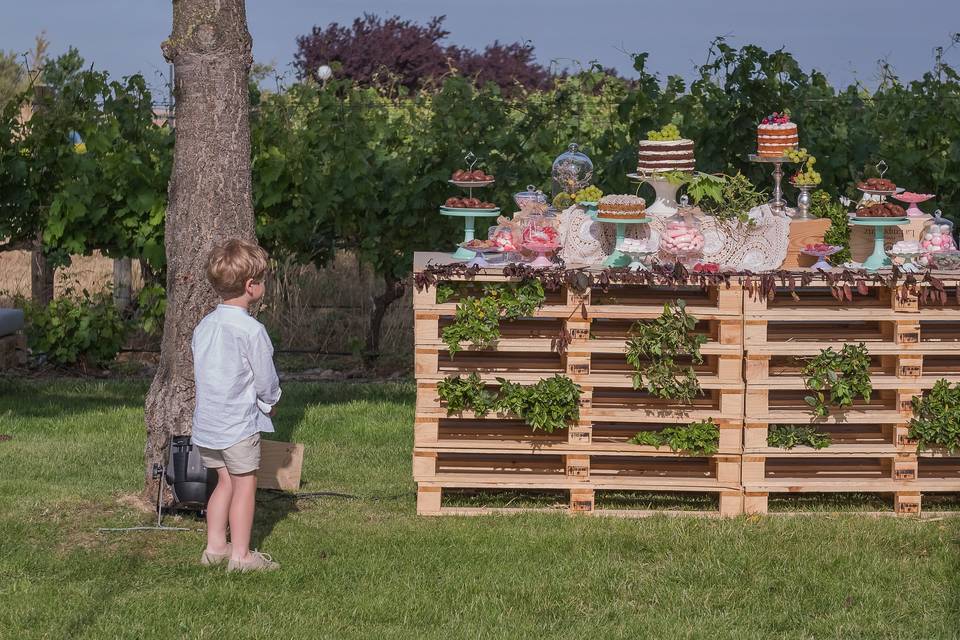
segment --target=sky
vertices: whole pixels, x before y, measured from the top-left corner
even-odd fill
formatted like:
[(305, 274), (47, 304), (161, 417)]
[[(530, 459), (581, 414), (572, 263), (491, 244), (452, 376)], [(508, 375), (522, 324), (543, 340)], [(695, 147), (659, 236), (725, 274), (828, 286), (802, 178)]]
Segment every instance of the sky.
[[(539, 62), (573, 68), (595, 60), (630, 77), (632, 68), (629, 52), (649, 51), (648, 68), (664, 76), (671, 74), (692, 78), (695, 67), (705, 61), (710, 41), (720, 34), (732, 45), (757, 44), (768, 50), (784, 47), (795, 55), (805, 70), (815, 68), (826, 73), (834, 85), (845, 86), (856, 79), (870, 86), (876, 83), (878, 59), (887, 59), (902, 79), (916, 79), (932, 67), (935, 46), (949, 47), (952, 33), (960, 32), (960, 0), (804, 0), (798, 3), (748, 0), (673, 0), (618, 2), (607, 0), (415, 0), (397, 1), (341, 0), (247, 0), (248, 21), (257, 62), (275, 62), (280, 71), (288, 70), (296, 48), (296, 37), (333, 22), (349, 23), (364, 12), (399, 16), (421, 22), (437, 15), (447, 15), (448, 43), (479, 49), (494, 41), (533, 43)], [(38, 32), (45, 31), (54, 55), (74, 45), (88, 62), (116, 77), (141, 72), (155, 89), (164, 85), (167, 66), (160, 52), (160, 42), (171, 32), (171, 0), (0, 0), (0, 50), (29, 51)], [(945, 60), (960, 68), (960, 45), (946, 51)]]

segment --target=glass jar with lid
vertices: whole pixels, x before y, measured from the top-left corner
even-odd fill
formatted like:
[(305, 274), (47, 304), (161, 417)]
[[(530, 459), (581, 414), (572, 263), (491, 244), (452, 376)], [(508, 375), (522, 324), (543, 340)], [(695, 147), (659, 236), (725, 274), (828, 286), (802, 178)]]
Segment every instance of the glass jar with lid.
[(930, 253), (934, 253), (942, 251), (952, 251), (957, 249), (957, 244), (953, 234), (954, 228), (953, 222), (943, 217), (941, 210), (936, 210), (933, 217), (925, 226), (923, 234), (920, 242), (921, 249), (925, 252)]
[(562, 192), (572, 195), (591, 184), (593, 176), (594, 166), (589, 157), (581, 151), (577, 143), (571, 142), (566, 151), (560, 154), (555, 160), (552, 166), (552, 196), (555, 197)]
[(702, 256), (705, 244), (705, 237), (701, 230), (701, 225), (689, 208), (682, 208), (664, 221), (664, 228), (660, 235), (660, 251), (671, 257), (677, 262), (689, 267)]

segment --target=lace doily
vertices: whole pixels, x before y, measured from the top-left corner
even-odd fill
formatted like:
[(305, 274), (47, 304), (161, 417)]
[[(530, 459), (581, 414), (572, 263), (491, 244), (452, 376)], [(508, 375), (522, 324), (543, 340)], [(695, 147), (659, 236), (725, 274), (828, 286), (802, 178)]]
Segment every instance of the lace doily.
[[(749, 217), (757, 223), (752, 226), (735, 222), (720, 225), (715, 218), (696, 212), (695, 216), (700, 223), (705, 242), (703, 262), (714, 262), (726, 267), (756, 271), (774, 270), (779, 268), (786, 257), (789, 241), (789, 218), (774, 214), (767, 204), (750, 210)], [(560, 255), (568, 265), (599, 265), (613, 251), (615, 240), (615, 228), (613, 224), (593, 221), (585, 210), (577, 206), (572, 206), (559, 214), (563, 248)], [(632, 225), (627, 227), (627, 237), (659, 236), (664, 227), (664, 218), (654, 216), (649, 225)]]
[[(567, 265), (599, 265), (613, 252), (616, 240), (615, 225), (608, 223), (593, 221), (586, 210), (578, 206), (574, 205), (559, 214), (561, 236), (563, 245), (559, 255)], [(629, 225), (626, 230), (626, 237), (644, 238), (648, 235), (647, 225)]]

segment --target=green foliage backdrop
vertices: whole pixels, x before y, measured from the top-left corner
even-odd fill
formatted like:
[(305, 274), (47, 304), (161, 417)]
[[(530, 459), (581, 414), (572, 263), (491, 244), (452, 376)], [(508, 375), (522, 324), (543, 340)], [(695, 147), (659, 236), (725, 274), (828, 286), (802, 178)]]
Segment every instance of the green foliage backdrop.
[[(700, 171), (744, 172), (756, 185), (768, 183), (768, 171), (745, 160), (755, 146), (755, 124), (768, 112), (789, 109), (800, 126), (802, 144), (817, 156), (824, 189), (834, 195), (856, 196), (855, 185), (882, 158), (889, 166), (888, 177), (910, 190), (937, 194), (927, 209), (940, 208), (955, 220), (960, 209), (960, 76), (938, 56), (931, 71), (913, 82), (902, 82), (885, 67), (878, 88), (833, 88), (822, 73), (804, 70), (786, 50), (768, 52), (756, 46), (731, 47), (721, 37), (711, 44), (708, 59), (689, 86), (681, 77), (659, 78), (647, 71), (647, 54), (635, 55), (636, 80), (613, 79), (597, 67), (557, 80), (552, 90), (505, 95), (493, 84), (479, 87), (456, 75), (416, 93), (389, 93), (340, 81), (299, 83), (280, 93), (263, 94), (251, 87), (254, 196), (259, 238), (274, 253), (323, 266), (337, 248), (352, 250), (397, 290), (410, 269), (414, 251), (451, 249), (462, 233), (459, 222), (438, 216), (437, 205), (459, 192), (445, 181), (470, 150), (482, 159), (480, 167), (498, 177), (495, 187), (483, 195), (510, 211), (512, 193), (532, 183), (548, 191), (549, 164), (568, 142), (577, 141), (596, 163), (596, 182), (607, 192), (625, 192), (631, 188), (624, 175), (634, 169), (636, 142), (669, 120), (697, 144), (697, 164)], [(18, 122), (16, 109), (9, 105), (0, 121), (0, 242), (27, 241), (41, 234), (47, 251), (62, 262), (71, 254), (96, 250), (146, 259), (155, 268), (162, 269), (162, 228), (173, 133), (149, 119), (150, 94), (139, 76), (111, 83), (104, 73), (83, 69), (75, 51), (53, 62), (44, 75), (55, 90), (54, 106), (26, 125)], [(86, 142), (86, 154), (77, 153), (68, 142), (70, 131), (78, 131)]]

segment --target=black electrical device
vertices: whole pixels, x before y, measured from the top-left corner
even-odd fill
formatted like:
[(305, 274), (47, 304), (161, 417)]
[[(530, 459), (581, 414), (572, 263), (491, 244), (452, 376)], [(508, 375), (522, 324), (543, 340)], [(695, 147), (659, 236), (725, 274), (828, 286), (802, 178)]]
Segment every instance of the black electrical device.
[(190, 436), (176, 436), (171, 439), (168, 462), (165, 471), (165, 478), (172, 491), (174, 499), (173, 508), (203, 510), (217, 484), (217, 473), (205, 467), (200, 456), (198, 447), (192, 444)]

